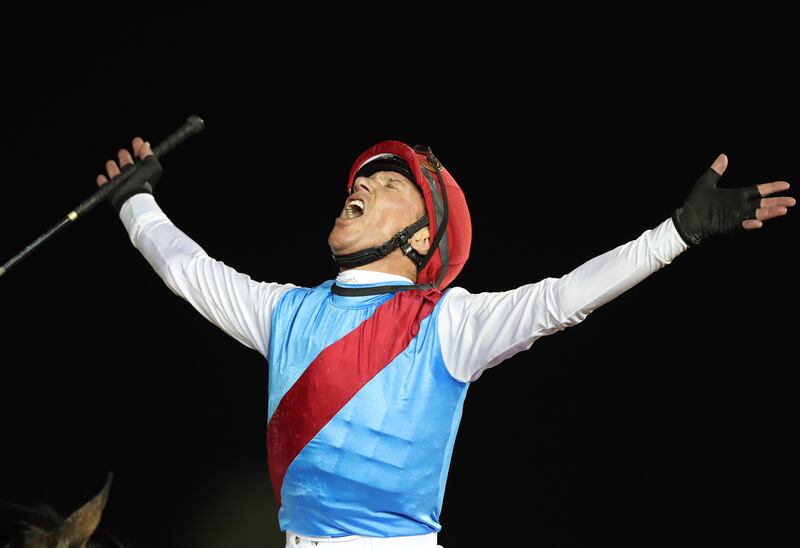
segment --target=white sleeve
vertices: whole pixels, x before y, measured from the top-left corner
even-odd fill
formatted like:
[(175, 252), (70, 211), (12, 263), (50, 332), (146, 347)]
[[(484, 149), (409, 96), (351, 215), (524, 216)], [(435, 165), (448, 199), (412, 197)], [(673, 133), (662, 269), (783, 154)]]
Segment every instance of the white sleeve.
[(519, 352), (529, 349), (535, 340), (579, 323), (597, 308), (615, 298), (670, 262), (688, 247), (677, 232), (672, 220), (668, 219), (652, 230), (648, 230), (636, 239), (592, 259), (561, 278), (549, 278), (508, 291), (472, 294), (461, 288), (453, 288), (443, 297), (438, 322), (443, 359), (453, 377), (464, 382), (476, 380), (484, 370), (494, 366)]
[(207, 319), (244, 345), (257, 350), (266, 357), (268, 349), (272, 310), (275, 304), (284, 293), (295, 286), (291, 284), (256, 282), (249, 277), (208, 256), (202, 248), (174, 225), (162, 211), (151, 194), (140, 193), (127, 200), (120, 210), (120, 217), (134, 245), (173, 292), (187, 301)]

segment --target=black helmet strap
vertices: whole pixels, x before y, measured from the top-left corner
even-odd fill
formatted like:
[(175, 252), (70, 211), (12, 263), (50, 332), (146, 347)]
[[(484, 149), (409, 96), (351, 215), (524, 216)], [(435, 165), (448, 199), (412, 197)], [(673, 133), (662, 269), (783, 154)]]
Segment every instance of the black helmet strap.
[(391, 239), (377, 246), (349, 254), (339, 255), (333, 255), (334, 260), (340, 268), (348, 269), (353, 268), (374, 262), (386, 256), (397, 248), (401, 248), (403, 253), (415, 263), (418, 273), (425, 264), (425, 256), (418, 253), (412, 248), (408, 241), (417, 231), (429, 224), (429, 218), (427, 214), (415, 222), (396, 233)]

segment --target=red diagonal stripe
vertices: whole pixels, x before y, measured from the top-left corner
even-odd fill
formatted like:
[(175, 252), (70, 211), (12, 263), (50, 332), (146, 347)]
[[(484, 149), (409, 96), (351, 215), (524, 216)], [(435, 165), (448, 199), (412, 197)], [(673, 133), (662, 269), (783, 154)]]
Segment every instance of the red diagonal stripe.
[(278, 506), (283, 479), (289, 466), (298, 454), (336, 414), (349, 402), (354, 395), (405, 349), (418, 332), (421, 321), (431, 313), (441, 294), (437, 289), (425, 291), (413, 290), (400, 292), (377, 308), (373, 315), (348, 334), (323, 350), (312, 362), (282, 398), (268, 424), (267, 439), (270, 474)]

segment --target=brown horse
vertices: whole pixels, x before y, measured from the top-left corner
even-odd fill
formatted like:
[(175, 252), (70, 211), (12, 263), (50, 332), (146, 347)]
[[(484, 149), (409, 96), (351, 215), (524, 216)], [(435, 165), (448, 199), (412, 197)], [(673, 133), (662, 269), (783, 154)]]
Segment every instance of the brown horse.
[(93, 498), (65, 519), (50, 509), (36, 510), (17, 505), (0, 502), (0, 507), (14, 515), (13, 521), (7, 525), (0, 527), (0, 548), (125, 548), (122, 544), (106, 535), (94, 535), (100, 522), (103, 510), (107, 501), (113, 474), (109, 473), (103, 489)]

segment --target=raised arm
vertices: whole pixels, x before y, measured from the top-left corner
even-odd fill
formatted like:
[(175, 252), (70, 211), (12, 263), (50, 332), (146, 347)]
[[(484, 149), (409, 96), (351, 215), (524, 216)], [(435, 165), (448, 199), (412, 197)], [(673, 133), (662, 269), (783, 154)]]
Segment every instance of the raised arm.
[[(115, 189), (109, 197), (109, 201), (119, 215), (128, 232), (131, 241), (172, 291), (186, 300), (207, 319), (244, 345), (257, 350), (266, 357), (268, 349), (271, 314), (274, 305), (283, 294), (294, 286), (290, 284), (257, 282), (207, 255), (202, 248), (173, 224), (155, 202), (153, 189), (161, 173), (161, 168), (148, 143), (137, 137), (132, 141), (134, 154), (142, 161), (139, 172), (119, 189)], [(113, 160), (106, 161), (107, 176), (113, 178), (133, 164), (133, 157), (125, 148), (118, 152), (119, 165)], [(105, 175), (98, 175), (97, 183), (100, 187), (109, 180)]]
[(721, 189), (716, 186), (727, 165), (727, 158), (721, 154), (706, 172), (696, 182), (685, 202), (671, 217), (653, 229), (646, 231), (636, 239), (592, 259), (561, 278), (549, 278), (505, 292), (471, 294), (461, 288), (454, 288), (445, 296), (438, 319), (444, 361), (454, 378), (465, 381), (475, 381), (485, 370), (530, 347), (536, 339), (580, 323), (594, 310), (618, 296), (673, 260), (687, 248), (713, 236), (760, 228), (766, 220), (784, 215), (795, 202), (793, 197), (766, 197), (789, 188), (788, 182), (779, 181), (737, 189)]

